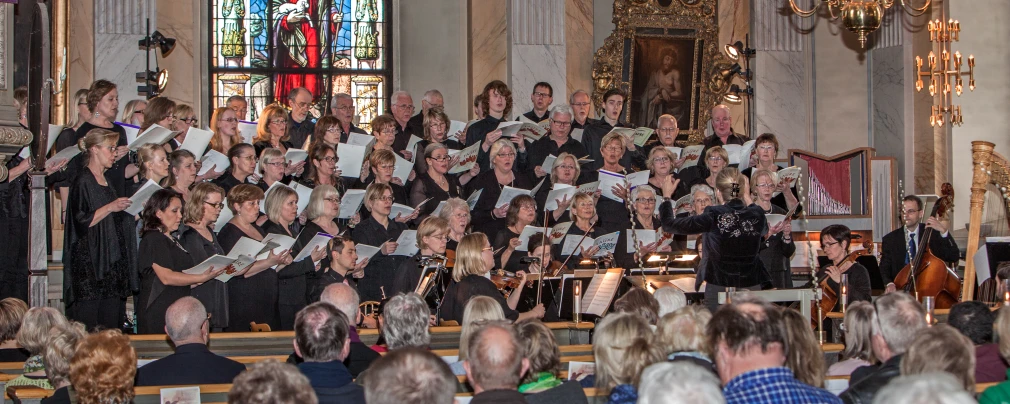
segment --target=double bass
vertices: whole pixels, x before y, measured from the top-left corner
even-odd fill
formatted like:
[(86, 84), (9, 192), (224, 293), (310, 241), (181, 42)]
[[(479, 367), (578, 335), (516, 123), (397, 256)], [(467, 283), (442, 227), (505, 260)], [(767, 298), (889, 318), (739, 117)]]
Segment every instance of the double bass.
[[(953, 271), (948, 268), (947, 263), (934, 255), (929, 248), (931, 238), (937, 236), (935, 231), (924, 231), (917, 245), (916, 254), (902, 269), (898, 274), (894, 282), (897, 289), (902, 290), (915, 296), (917, 300), (924, 296), (933, 296), (936, 309), (948, 309), (959, 301), (961, 290), (961, 280)], [(953, 189), (951, 183), (944, 183), (941, 187), (941, 197), (933, 207), (930, 217), (941, 219), (953, 208)]]

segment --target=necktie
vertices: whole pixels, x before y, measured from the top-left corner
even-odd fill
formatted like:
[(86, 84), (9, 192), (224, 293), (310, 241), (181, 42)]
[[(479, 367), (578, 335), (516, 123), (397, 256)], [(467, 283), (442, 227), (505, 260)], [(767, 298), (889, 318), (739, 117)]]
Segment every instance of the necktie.
[(915, 235), (914, 233), (910, 233), (908, 243), (908, 256), (906, 259), (906, 264), (910, 262), (914, 258), (916, 254), (916, 250)]

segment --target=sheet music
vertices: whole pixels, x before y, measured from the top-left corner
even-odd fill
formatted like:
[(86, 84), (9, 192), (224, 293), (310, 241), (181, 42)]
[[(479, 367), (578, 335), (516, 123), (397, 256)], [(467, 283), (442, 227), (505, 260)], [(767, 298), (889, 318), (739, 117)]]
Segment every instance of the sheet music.
[(53, 160), (65, 159), (68, 161), (82, 152), (79, 149), (78, 145), (73, 145), (67, 147), (60, 151), (50, 159)]
[(395, 251), (390, 255), (409, 256), (414, 256), (419, 250), (416, 238), (416, 230), (404, 230), (396, 241), (398, 245)]
[(681, 168), (682, 169), (694, 166), (698, 164), (702, 157), (701, 153), (704, 149), (704, 145), (695, 145), (691, 146), (685, 147), (681, 153), (680, 158), (686, 159)]
[(130, 197), (131, 204), (127, 209), (123, 210), (133, 216), (136, 216), (143, 210), (144, 206), (150, 197), (157, 191), (163, 189), (159, 185), (152, 180), (148, 179), (144, 185)]
[[(626, 251), (631, 252), (637, 251), (638, 249), (635, 245), (634, 241), (636, 237), (640, 245), (645, 246), (655, 242), (657, 238), (657, 233), (655, 230), (635, 229), (636, 230), (628, 229), (628, 234), (626, 246)], [(634, 236), (630, 233), (634, 230)]]
[(154, 124), (138, 137), (134, 142), (129, 144), (129, 148), (131, 151), (135, 151), (145, 144), (152, 144), (162, 145), (164, 144), (173, 138), (179, 133)]
[(238, 129), (239, 133), (242, 138), (244, 143), (252, 144), (257, 136), (257, 132), (258, 122), (253, 122), (240, 120), (238, 124)]
[(592, 314), (602, 317), (606, 312), (615, 295), (623, 274), (623, 269), (619, 268), (611, 268), (604, 274), (598, 274), (594, 276), (587, 289), (582, 299), (581, 313)]
[(546, 180), (546, 178), (543, 178), (537, 185), (530, 190), (528, 194), (532, 197), (532, 196), (536, 196), (534, 195), (539, 192), (540, 188), (542, 187)]
[[(194, 275), (200, 275), (206, 272), (211, 268), (220, 269), (232, 265), (237, 259), (221, 255), (213, 255), (202, 262), (191, 268), (181, 271), (184, 273)], [(224, 282), (228, 282), (233, 276), (224, 271), (214, 279)], [(245, 265), (241, 268), (244, 269)]]
[(560, 244), (573, 224), (573, 222), (570, 221), (557, 224), (550, 229), (550, 236), (552, 244)]
[(458, 153), (458, 163), (447, 172), (450, 174), (455, 174), (469, 171), (476, 163), (482, 142), (477, 142), (470, 146), (465, 148)]
[(446, 201), (441, 201), (431, 213), (430, 216), (438, 216), (446, 204)]
[(679, 159), (683, 149), (679, 147), (670, 146), (666, 146), (666, 149), (670, 151), (674, 156), (675, 159)]
[(554, 189), (548, 193), (545, 205), (545, 210), (550, 211), (558, 209), (558, 201), (566, 198), (569, 202), (572, 200), (578, 189), (570, 185), (557, 183), (559, 184), (554, 184)]
[(543, 232), (543, 228), (529, 225), (526, 225), (519, 236), (520, 244), (516, 249), (516, 251), (528, 251), (528, 247), (530, 238), (534, 234)]
[(617, 197), (613, 192), (613, 188), (618, 185), (625, 186), (626, 179), (628, 183), (628, 193), (633, 187), (647, 184), (650, 173), (649, 170), (640, 171), (626, 176), (616, 173), (601, 169), (599, 172), (599, 188), (601, 191), (601, 195), (615, 201), (624, 202), (622, 198)]
[(509, 186), (505, 186), (502, 190), (498, 199), (495, 204), (495, 208), (508, 204), (516, 197), (520, 195), (530, 195), (530, 190), (520, 189), (522, 188), (516, 188)]
[[(234, 216), (230, 208), (226, 206), (222, 209), (216, 222), (215, 221), (214, 232), (219, 233), (223, 228)], [(227, 204), (227, 200), (223, 201)]]
[(583, 235), (579, 234), (569, 234), (564, 237), (561, 256), (569, 256), (589, 249), (594, 246), (595, 239), (587, 236), (583, 238)]
[(339, 143), (337, 149), (337, 155), (338, 159), (336, 168), (341, 171), (341, 177), (360, 178), (361, 170), (364, 160), (364, 156), (366, 153), (366, 147), (358, 145)]
[(982, 243), (981, 247), (974, 253), (974, 262), (976, 270), (976, 277), (977, 285), (981, 286), (983, 282), (991, 277), (987, 247), (987, 243)]
[(305, 162), (308, 158), (308, 153), (304, 150), (296, 148), (289, 148), (285, 154), (285, 160), (289, 165), (293, 165), (298, 163)]
[(620, 231), (610, 233), (596, 238), (593, 242), (593, 246), (599, 247), (599, 251), (593, 257), (601, 257), (615, 253), (617, 244), (619, 239)]
[(202, 166), (197, 175), (203, 175), (210, 171), (212, 167), (215, 172), (225, 172), (230, 166), (230, 162), (226, 155), (212, 149), (208, 149), (201, 158)]
[(653, 129), (646, 127), (639, 127), (635, 129), (634, 136), (634, 144), (638, 147), (643, 147), (648, 140), (655, 132)]
[(470, 210), (472, 211), (477, 203), (482, 193), (482, 189), (476, 189), (466, 200)]
[(355, 245), (357, 256), (356, 266), (365, 260), (370, 258), (380, 251), (380, 248), (378, 247), (362, 244), (357, 244)]
[(340, 219), (350, 219), (353, 215), (359, 211), (364, 199), (366, 191), (359, 189), (348, 189), (342, 197), (338, 217)]
[[(279, 254), (283, 251), (291, 248), (295, 242), (295, 239), (289, 236), (272, 233), (266, 236), (261, 242), (269, 247), (273, 246), (271, 251), (275, 254)], [(257, 260), (265, 259), (269, 257), (269, 251), (264, 251), (257, 256)]]
[(500, 123), (496, 128), (496, 130), (501, 130), (502, 136), (508, 138), (515, 137), (519, 131), (523, 127), (523, 123), (520, 121), (506, 121)]
[(294, 262), (299, 262), (309, 257), (316, 247), (322, 247), (325, 252), (327, 244), (333, 237), (333, 236), (323, 233), (317, 233), (302, 249), (294, 259)]
[(738, 155), (739, 163), (738, 169), (742, 171), (743, 170), (750, 167), (751, 157), (754, 151), (755, 145), (755, 140), (750, 140), (746, 142), (742, 146)]
[(214, 133), (208, 130), (201, 129), (194, 127), (190, 127), (186, 134), (185, 139), (179, 149), (187, 150), (194, 154), (196, 160), (201, 160), (209, 145)]
[(553, 167), (557, 158), (555, 155), (549, 154), (541, 165), (542, 170), (550, 175), (552, 172)]
[(767, 224), (769, 228), (773, 227), (784, 220), (785, 220), (786, 216), (781, 214), (766, 214)]
[(375, 139), (373, 136), (354, 132), (349, 134), (347, 141), (347, 144), (365, 147), (367, 148)]
[(464, 139), (458, 140), (461, 143), (465, 142), (465, 131), (467, 123), (462, 121), (452, 120), (450, 123), (446, 133), (451, 137), (455, 136), (455, 134), (460, 133), (460, 137), (464, 137)]
[[(417, 143), (423, 139), (417, 136), (412, 134), (408, 141), (407, 145), (405, 150), (409, 151), (413, 154), (412, 157), (411, 163), (416, 162), (417, 157), (416, 147)], [(406, 183), (405, 179), (403, 183)], [(450, 131), (446, 133), (451, 133)], [(423, 153), (423, 150), (420, 152)]]
[(264, 193), (264, 199), (260, 205), (260, 209), (261, 213), (266, 214), (266, 204), (265, 202), (270, 193), (277, 188), (282, 186), (287, 187), (279, 181), (275, 181)]
[(408, 184), (408, 180), (410, 172), (412, 171), (414, 166), (414, 162), (405, 159), (401, 157), (398, 153), (394, 153), (395, 157), (395, 163), (393, 175), (394, 178), (399, 178), (404, 185)]
[(292, 185), (289, 187), (295, 190), (298, 196), (297, 203), (298, 210), (298, 214), (301, 214), (307, 207), (310, 201), (311, 195), (313, 188), (306, 186), (292, 180)]
[(584, 130), (583, 128), (578, 128), (571, 131), (570, 136), (581, 143), (583, 138)]
[[(139, 134), (139, 126), (116, 121), (115, 123), (123, 127), (126, 135), (127, 144), (133, 143), (136, 139)], [(54, 125), (50, 125), (51, 130)], [(50, 136), (52, 136), (52, 132), (50, 131)]]
[(391, 207), (390, 214), (387, 216), (391, 219), (395, 219), (399, 213), (403, 218), (412, 214), (415, 208), (405, 205), (394, 203)]

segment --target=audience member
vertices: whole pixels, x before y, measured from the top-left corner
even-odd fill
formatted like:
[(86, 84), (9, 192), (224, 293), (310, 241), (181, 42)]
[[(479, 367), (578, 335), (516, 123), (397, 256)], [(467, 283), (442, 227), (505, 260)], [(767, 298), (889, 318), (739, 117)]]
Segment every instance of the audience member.
[(866, 366), (858, 368), (852, 372), (849, 388), (839, 395), (846, 404), (873, 402), (873, 395), (892, 379), (899, 375), (902, 357), (917, 334), (923, 329), (927, 327), (924, 310), (916, 300), (906, 293), (900, 292), (892, 292), (878, 298), (874, 303), (875, 310), (871, 338), (872, 349), (875, 357), (882, 362), (879, 366)]
[(978, 301), (967, 301), (956, 304), (951, 308), (947, 318), (947, 323), (971, 340), (975, 348), (976, 367), (975, 371), (975, 383), (984, 383), (1001, 382), (1007, 380), (1008, 363), (1000, 355), (998, 345), (993, 342), (993, 327), (996, 315), (985, 303)]
[(593, 351), (596, 363), (595, 385), (600, 392), (609, 396), (608, 403), (634, 403), (637, 399), (637, 387), (643, 368), (662, 360), (662, 353), (653, 344), (653, 331), (647, 322), (639, 315), (632, 313), (614, 313), (605, 317), (596, 327), (593, 344)]
[(661, 318), (667, 314), (672, 313), (687, 305), (687, 299), (685, 293), (676, 287), (661, 287), (654, 292), (653, 291), (653, 296), (659, 304), (658, 317)]
[(733, 303), (721, 306), (710, 321), (708, 328), (708, 340), (715, 359), (720, 377), (724, 385), (723, 392), (728, 403), (841, 403), (840, 399), (825, 390), (805, 384), (796, 378), (786, 364), (788, 349), (788, 337), (782, 313), (779, 308), (761, 299), (742, 294), (738, 297), (734, 295)]
[[(941, 372), (934, 372), (921, 374), (902, 376), (895, 378), (878, 392), (873, 403), (888, 404), (974, 404), (975, 402), (971, 394), (963, 390), (955, 377), (947, 373)], [(983, 399), (979, 403), (987, 403)]]
[(474, 394), (471, 404), (492, 403), (527, 403), (523, 395), (517, 391), (522, 376), (529, 368), (529, 360), (522, 355), (523, 350), (517, 332), (510, 324), (503, 322), (494, 322), (477, 329), (469, 339), (467, 357), (464, 367), (468, 381), (473, 388)]
[(243, 364), (210, 352), (208, 348), (211, 318), (202, 303), (196, 298), (187, 296), (177, 300), (168, 307), (165, 314), (166, 324), (164, 330), (175, 346), (175, 353), (142, 366), (137, 371), (136, 386), (207, 384), (224, 384), (229, 383), (246, 368)]
[(863, 301), (858, 301), (847, 307), (843, 322), (845, 347), (841, 355), (842, 360), (829, 366), (826, 376), (850, 376), (855, 369), (859, 367), (872, 365), (877, 362), (873, 354), (871, 337), (872, 325), (874, 318), (874, 309), (871, 303)]
[(706, 332), (708, 324), (712, 317), (711, 313), (702, 306), (693, 305), (684, 307), (674, 312), (663, 316), (657, 326), (655, 344), (665, 354), (668, 361), (675, 362), (691, 362), (716, 374), (715, 365), (708, 354), (706, 344), (707, 336)]
[(55, 391), (51, 397), (42, 400), (42, 404), (70, 404), (70, 361), (76, 351), (76, 345), (88, 335), (82, 323), (68, 323), (64, 326), (55, 326), (50, 330), (45, 349), (42, 355), (47, 378)]
[(296, 314), (294, 347), (297, 354), (305, 360), (298, 367), (299, 371), (307, 377), (320, 403), (365, 403), (364, 391), (361, 386), (354, 383), (354, 379), (342, 361), (347, 358), (350, 349), (349, 326), (347, 318), (343, 313), (331, 304), (318, 301), (306, 307)]
[(383, 312), (382, 334), (390, 351), (398, 348), (410, 346), (422, 348), (427, 348), (430, 342), (429, 323), (429, 310), (427, 305), (416, 293), (408, 293), (395, 296), (386, 303)]
[(636, 314), (643, 318), (654, 330), (659, 317), (659, 304), (652, 294), (642, 288), (634, 287), (629, 290), (614, 302), (614, 312), (626, 312)]
[(958, 378), (963, 389), (967, 392), (974, 393), (975, 389), (975, 380), (974, 376), (975, 362), (974, 349), (969, 339), (947, 324), (939, 324), (920, 331), (909, 347), (906, 354), (901, 361), (901, 375), (908, 375), (920, 374), (932, 372), (946, 372)]
[[(350, 346), (349, 353), (344, 360), (344, 364), (353, 377), (357, 377), (369, 367), (380, 355), (362, 342), (355, 326), (356, 320), (362, 317), (359, 310), (359, 295), (353, 287), (343, 283), (335, 283), (326, 287), (321, 294), (320, 301), (331, 304), (344, 314), (349, 321), (349, 336)], [(301, 363), (302, 359), (296, 355), (292, 355), (288, 362), (294, 364)]]
[(529, 368), (518, 387), (518, 391), (526, 395), (526, 400), (531, 404), (548, 403), (588, 404), (588, 400), (579, 382), (574, 380), (566, 381), (559, 378), (558, 372), (561, 366), (560, 353), (554, 334), (548, 327), (538, 320), (532, 319), (519, 322), (515, 326), (523, 348), (523, 357), (529, 361)]
[(228, 404), (318, 404), (319, 402), (307, 378), (292, 365), (283, 363), (272, 359), (252, 365), (235, 379), (228, 394)]
[(719, 379), (712, 373), (704, 371), (702, 367), (686, 362), (661, 362), (649, 366), (642, 373), (638, 393), (638, 404), (694, 404), (698, 403), (717, 404), (724, 404), (726, 401), (720, 388)]
[(19, 345), (29, 352), (32, 356), (24, 363), (23, 374), (5, 383), (8, 387), (19, 386), (28, 386), (49, 389), (53, 388), (46, 376), (43, 357), (47, 343), (53, 327), (66, 327), (69, 321), (56, 309), (48, 307), (34, 307), (25, 312), (22, 325), (16, 339)]
[(0, 301), (0, 362), (23, 362), (27, 360), (30, 355), (28, 351), (19, 346), (16, 340), (17, 335), (21, 327), (23, 317), (28, 308), (27, 304), (22, 300), (15, 298), (5, 298)]
[(364, 382), (365, 397), (368, 404), (440, 404), (453, 402), (457, 385), (457, 381), (444, 361), (433, 353), (421, 348), (406, 347), (391, 352), (375, 361), (369, 369), (369, 375)]
[(134, 380), (136, 371), (137, 357), (128, 337), (124, 335), (118, 330), (105, 330), (85, 337), (77, 346), (76, 352), (70, 361), (70, 380), (79, 404), (124, 404), (131, 403), (134, 396)]
[(785, 308), (782, 313), (786, 329), (787, 341), (787, 347), (786, 366), (793, 370), (796, 379), (811, 386), (823, 388), (825, 376), (826, 366), (822, 348), (810, 325), (810, 319), (792, 308)]
[[(999, 310), (997, 314), (994, 327), (1000, 355), (1005, 359), (1010, 358), (1010, 309), (1004, 307)], [(979, 396), (979, 404), (997, 404), (1005, 402), (1010, 402), (1010, 380), (988, 388)], [(1007, 375), (1010, 376), (1010, 370)]]
[(467, 358), (466, 353), (468, 349), (469, 338), (475, 330), (490, 321), (501, 321), (505, 320), (504, 313), (499, 303), (490, 297), (484, 296), (474, 296), (467, 303), (465, 307), (461, 326), (458, 355), (458, 361), (449, 365), (454, 375), (465, 375), (465, 369), (462, 364)]

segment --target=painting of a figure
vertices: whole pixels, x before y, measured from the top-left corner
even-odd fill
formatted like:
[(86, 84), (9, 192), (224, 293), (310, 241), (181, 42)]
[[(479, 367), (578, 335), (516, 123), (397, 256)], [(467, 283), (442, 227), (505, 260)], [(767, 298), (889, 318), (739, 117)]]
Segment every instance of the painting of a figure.
[[(328, 68), (331, 64), (334, 38), (340, 38), (338, 31), (343, 25), (345, 8), (342, 1), (310, 0), (271, 0), (271, 6), (275, 20), (273, 41), (276, 48), (273, 65), (277, 68)], [(285, 100), (291, 89), (298, 87), (306, 87), (317, 97), (324, 93), (324, 80), (316, 74), (281, 73), (276, 75), (274, 100)]]
[(636, 37), (634, 44), (634, 64), (632, 80), (632, 90), (629, 120), (639, 126), (656, 127), (659, 115), (668, 114), (675, 116), (681, 129), (690, 127), (690, 115), (692, 90), (691, 79), (693, 75), (695, 44), (694, 38)]

